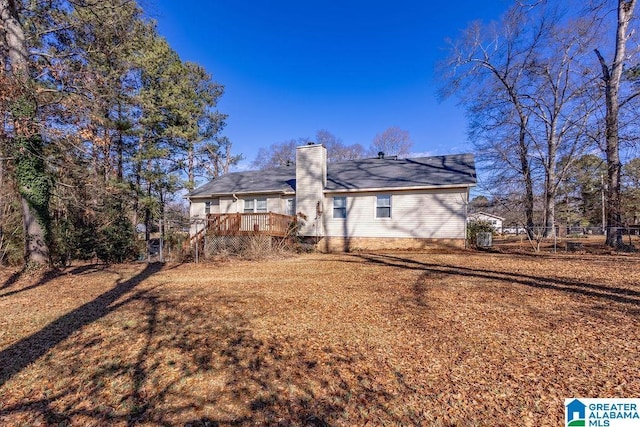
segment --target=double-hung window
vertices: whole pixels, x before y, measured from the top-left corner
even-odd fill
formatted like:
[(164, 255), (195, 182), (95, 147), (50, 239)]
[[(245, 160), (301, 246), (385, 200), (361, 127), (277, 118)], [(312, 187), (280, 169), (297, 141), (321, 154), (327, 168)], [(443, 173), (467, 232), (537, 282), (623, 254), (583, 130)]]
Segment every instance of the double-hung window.
[(267, 199), (265, 198), (261, 198), (263, 199), (256, 199), (255, 202), (256, 207), (255, 212), (267, 212)]
[(245, 199), (244, 204), (244, 213), (263, 212), (267, 212), (267, 198), (261, 198), (259, 199)]
[(333, 218), (346, 218), (347, 216), (347, 212), (346, 197), (334, 197), (333, 200)]
[(378, 195), (376, 199), (376, 218), (391, 218), (391, 195)]

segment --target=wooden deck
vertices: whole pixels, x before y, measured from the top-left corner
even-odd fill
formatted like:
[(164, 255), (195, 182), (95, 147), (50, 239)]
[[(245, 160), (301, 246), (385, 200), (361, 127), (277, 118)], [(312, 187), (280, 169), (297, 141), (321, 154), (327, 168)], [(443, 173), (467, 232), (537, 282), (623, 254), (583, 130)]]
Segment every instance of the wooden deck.
[(207, 214), (207, 222), (206, 233), (210, 235), (227, 236), (243, 235), (247, 236), (262, 235), (276, 237), (285, 237), (291, 233), (292, 227), (296, 220), (295, 216), (284, 215), (270, 212), (264, 213)]

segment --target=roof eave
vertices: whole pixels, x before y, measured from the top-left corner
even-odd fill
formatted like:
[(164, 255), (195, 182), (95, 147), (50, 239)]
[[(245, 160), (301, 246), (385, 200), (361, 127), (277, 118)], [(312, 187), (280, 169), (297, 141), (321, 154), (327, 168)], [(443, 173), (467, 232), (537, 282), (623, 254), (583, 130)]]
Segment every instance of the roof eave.
[(476, 212), (472, 214), (468, 215), (470, 216), (479, 215), (483, 215), (498, 219), (503, 220), (507, 219), (504, 217), (502, 217), (492, 214), (481, 211), (480, 212)]
[(394, 187), (356, 188), (358, 189), (342, 189), (328, 190), (326, 189), (322, 192), (327, 193), (344, 193), (367, 192), (401, 191), (424, 190), (442, 189), (461, 188), (468, 188), (475, 187), (477, 183), (467, 183), (465, 184), (435, 185), (429, 186), (416, 186)]
[(272, 194), (283, 195), (294, 195), (296, 192), (289, 190), (260, 190), (258, 191), (247, 191), (227, 192), (223, 192), (202, 194), (191, 196), (187, 195), (186, 198), (191, 199), (202, 199), (207, 198), (229, 196), (233, 197), (234, 195), (238, 196), (253, 195)]

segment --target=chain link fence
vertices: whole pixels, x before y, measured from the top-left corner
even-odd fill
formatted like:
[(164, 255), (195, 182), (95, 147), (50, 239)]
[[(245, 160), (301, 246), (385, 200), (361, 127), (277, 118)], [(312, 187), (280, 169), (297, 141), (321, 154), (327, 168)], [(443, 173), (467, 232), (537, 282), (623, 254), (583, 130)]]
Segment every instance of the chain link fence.
[[(538, 225), (528, 228), (522, 225), (512, 225), (494, 231), (493, 246), (502, 247), (511, 247), (530, 248), (536, 252), (545, 251), (567, 251), (572, 252), (586, 250), (598, 250), (602, 251), (613, 250), (621, 252), (638, 252), (640, 248), (640, 225), (607, 228), (558, 225), (554, 227), (547, 227)], [(613, 238), (615, 244), (611, 246), (606, 245), (606, 238), (608, 231)]]

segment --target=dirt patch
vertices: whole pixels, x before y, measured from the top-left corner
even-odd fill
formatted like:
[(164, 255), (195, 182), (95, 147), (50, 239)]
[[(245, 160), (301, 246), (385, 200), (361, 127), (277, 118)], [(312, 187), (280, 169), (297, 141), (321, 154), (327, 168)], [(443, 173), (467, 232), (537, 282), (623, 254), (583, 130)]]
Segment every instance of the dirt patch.
[(0, 425), (93, 425), (382, 425), (562, 425), (564, 397), (635, 397), (640, 395), (640, 321), (639, 258), (562, 253), (542, 255), (464, 252), (450, 253), (393, 252), (334, 255), (313, 254), (264, 262), (230, 261), (215, 264), (177, 265), (78, 266), (55, 274), (23, 276), (0, 272)]

